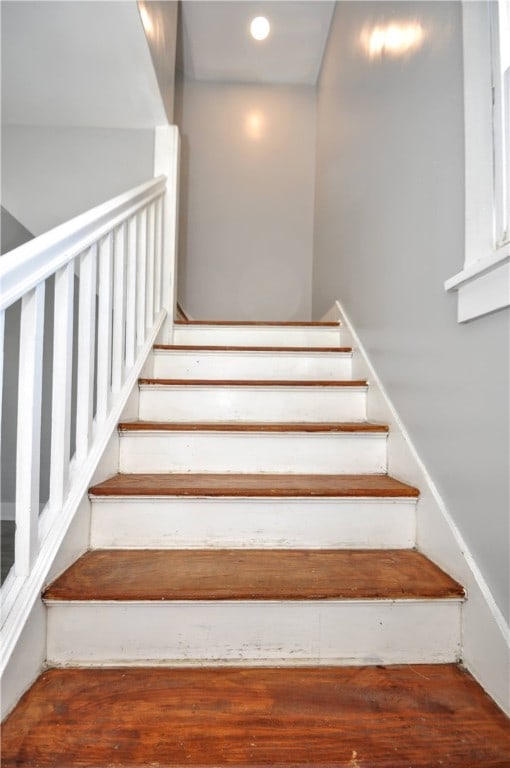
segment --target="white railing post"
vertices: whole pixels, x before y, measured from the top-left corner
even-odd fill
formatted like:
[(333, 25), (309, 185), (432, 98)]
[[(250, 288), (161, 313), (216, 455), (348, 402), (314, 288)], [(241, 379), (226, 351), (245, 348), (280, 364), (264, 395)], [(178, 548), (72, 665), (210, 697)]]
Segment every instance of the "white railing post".
[(155, 129), (154, 176), (164, 175), (168, 178), (162, 213), (163, 218), (162, 235), (162, 307), (168, 312), (164, 328), (164, 340), (169, 344), (173, 339), (173, 330), (175, 314), (177, 274), (178, 203), (179, 199), (179, 181), (180, 139), (177, 126), (160, 126)]
[(17, 453), (16, 474), (16, 524), (15, 547), (15, 576), (27, 576), (38, 553), (38, 529), (40, 474), (41, 399), (42, 393), (42, 373), (44, 321), (45, 283), (40, 283), (23, 297), (21, 312), (20, 341), (20, 355), (18, 397)]
[(95, 343), (96, 309), (97, 265), (97, 245), (95, 244), (83, 254), (80, 261), (80, 277), (78, 331), (77, 393), (76, 436), (76, 458), (79, 466), (86, 459), (92, 438), (94, 378), (95, 370)]
[(74, 262), (72, 261), (55, 274), (53, 369), (52, 398), (51, 462), (50, 467), (50, 508), (59, 510), (63, 505), (68, 486), (69, 474), (71, 422), (71, 404), (73, 333), (74, 282), (75, 277)]

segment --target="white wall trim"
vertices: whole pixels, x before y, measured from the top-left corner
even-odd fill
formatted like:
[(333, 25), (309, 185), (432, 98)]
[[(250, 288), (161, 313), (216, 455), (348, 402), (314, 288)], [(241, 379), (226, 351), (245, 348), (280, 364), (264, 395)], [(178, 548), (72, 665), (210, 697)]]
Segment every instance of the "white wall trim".
[(462, 609), (462, 661), (485, 689), (505, 712), (510, 714), (510, 630), (474, 558), (425, 466), (383, 385), (370, 361), (367, 353), (341, 303), (337, 301), (334, 306), (322, 319), (327, 320), (338, 319), (343, 323), (344, 343), (353, 345), (353, 377), (361, 375), (369, 380), (368, 418), (387, 421), (390, 426), (388, 445), (388, 473), (419, 487), (421, 494), (417, 509), (417, 547), (466, 587), (468, 598)]
[(510, 245), (507, 244), (485, 258), (466, 266), (462, 271), (445, 282), (445, 290), (458, 292), (458, 322), (465, 322), (506, 307), (510, 306)]
[(463, 14), (464, 95), (465, 129), (465, 261), (463, 270), (446, 281), (445, 291), (458, 291), (458, 322), (465, 322), (506, 307), (510, 306), (510, 244), (501, 242), (503, 233), (496, 231), (497, 213), (503, 203), (496, 195), (495, 143), (492, 100), (494, 83), (493, 66), (494, 53), (491, 38), (491, 2), (466, 2), (462, 4)]

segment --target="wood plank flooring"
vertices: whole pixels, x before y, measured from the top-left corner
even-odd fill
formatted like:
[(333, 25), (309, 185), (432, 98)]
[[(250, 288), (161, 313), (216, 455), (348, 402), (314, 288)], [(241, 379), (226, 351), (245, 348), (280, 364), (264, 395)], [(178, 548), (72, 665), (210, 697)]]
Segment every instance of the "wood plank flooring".
[(421, 554), (411, 550), (151, 550), (92, 550), (78, 560), (47, 589), (44, 596), (46, 600), (277, 600), (462, 598), (465, 592), (460, 585)]
[(203, 473), (199, 474), (183, 473), (170, 474), (118, 474), (95, 486), (90, 489), (91, 496), (165, 496), (258, 497), (396, 497), (419, 497), (419, 490), (387, 475), (330, 475)]
[(112, 768), (210, 766), (294, 768), (316, 767), (347, 768), (510, 768), (510, 722), (465, 671), (452, 665), (419, 665), (415, 666), (275, 669), (176, 669), (134, 668), (112, 669), (52, 669), (43, 674), (6, 721), (3, 728), (2, 767), (24, 766), (28, 768)]

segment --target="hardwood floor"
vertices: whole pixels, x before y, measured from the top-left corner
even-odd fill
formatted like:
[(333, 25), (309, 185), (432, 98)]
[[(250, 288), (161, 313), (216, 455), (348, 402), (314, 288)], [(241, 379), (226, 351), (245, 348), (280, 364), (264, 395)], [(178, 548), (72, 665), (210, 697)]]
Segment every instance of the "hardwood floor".
[(464, 670), (452, 665), (420, 665), (416, 666), (240, 669), (229, 668), (185, 669), (137, 668), (101, 669), (55, 669), (45, 672), (20, 702), (3, 726), (2, 767), (24, 766), (28, 768), (114, 767), (118, 768), (198, 766), (275, 767), (319, 766), (358, 768), (510, 768), (510, 721)]

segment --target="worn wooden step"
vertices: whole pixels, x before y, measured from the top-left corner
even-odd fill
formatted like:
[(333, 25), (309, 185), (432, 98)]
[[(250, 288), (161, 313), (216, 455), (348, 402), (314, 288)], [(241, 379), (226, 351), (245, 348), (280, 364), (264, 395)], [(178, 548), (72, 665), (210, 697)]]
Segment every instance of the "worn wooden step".
[(352, 349), (347, 347), (285, 347), (189, 345), (156, 345), (153, 350), (154, 368), (154, 378), (217, 379), (260, 379), (301, 380), (316, 379), (321, 380), (350, 379), (352, 372)]
[(90, 489), (91, 507), (91, 548), (153, 547), (192, 548), (216, 547), (269, 548), (409, 548), (415, 545), (415, 511), (419, 490), (385, 475), (294, 475), (182, 474), (117, 475)]
[(308, 474), (300, 475), (278, 474), (196, 474), (183, 473), (179, 474), (118, 474), (91, 488), (89, 493), (94, 497), (135, 496), (177, 496), (262, 497), (326, 497), (341, 498), (345, 497), (376, 498), (384, 497), (415, 498), (419, 496), (419, 489), (386, 475), (316, 475)]
[(363, 422), (346, 423), (278, 422), (165, 423), (154, 421), (123, 422), (119, 426), (121, 438), (120, 445), (119, 468), (121, 472), (171, 472), (294, 473), (343, 474), (366, 473), (385, 473), (387, 465), (386, 446), (388, 426)]
[(153, 765), (180, 768), (185, 766), (250, 767), (319, 766), (356, 768), (431, 768), (442, 765), (451, 768), (507, 768), (510, 764), (510, 722), (466, 671), (451, 664), (385, 667), (273, 669), (55, 669), (46, 671), (23, 698), (3, 726), (2, 765), (7, 768), (21, 765), (60, 768), (116, 766), (122, 768)]
[(262, 415), (265, 420), (278, 422), (289, 421), (360, 421), (366, 419), (366, 398), (368, 386), (366, 380), (307, 380), (303, 381), (287, 380), (258, 380), (236, 379), (232, 380), (176, 379), (146, 379), (140, 379), (139, 418), (145, 420), (176, 421), (222, 421), (226, 420), (259, 421)]
[(375, 599), (393, 600), (464, 597), (463, 588), (420, 553), (412, 550), (357, 551), (327, 550), (314, 551), (302, 550), (178, 550), (103, 550), (87, 552), (47, 589), (44, 596), (46, 601), (107, 600), (313, 600), (346, 599), (366, 600)]
[(68, 664), (211, 663), (280, 664), (311, 663), (391, 663), (446, 662), (458, 659), (460, 651), (460, 611), (464, 593), (462, 587), (417, 552), (397, 550), (372, 551), (290, 550), (97, 550), (86, 553), (47, 589), (44, 596), (47, 607), (47, 657), (50, 664)]
[(305, 328), (338, 328), (341, 324), (337, 321), (257, 321), (235, 320), (184, 320), (179, 319), (174, 322), (179, 326), (202, 326), (233, 327), (282, 328), (294, 328), (298, 327)]
[(180, 345), (261, 346), (273, 347), (278, 346), (304, 347), (315, 346), (339, 346), (341, 342), (341, 328), (339, 323), (273, 323), (214, 321), (186, 321), (175, 324), (173, 343)]

